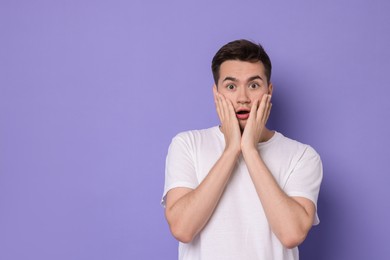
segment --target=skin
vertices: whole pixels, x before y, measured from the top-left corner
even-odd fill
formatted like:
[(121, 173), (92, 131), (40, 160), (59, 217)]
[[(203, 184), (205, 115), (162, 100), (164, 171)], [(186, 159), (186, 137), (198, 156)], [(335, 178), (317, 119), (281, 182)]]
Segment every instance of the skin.
[[(264, 65), (260, 62), (253, 63), (235, 60), (230, 60), (222, 63), (220, 67), (220, 77), (217, 84), (213, 88), (214, 98), (217, 112), (221, 122), (220, 128), (225, 138), (225, 148), (222, 154), (205, 178), (196, 189), (182, 188), (174, 188), (167, 193), (165, 214), (171, 231), (175, 238), (184, 243), (190, 242), (204, 227), (218, 204), (227, 183), (233, 172), (234, 167), (240, 155), (242, 154), (262, 205), (271, 229), (285, 247), (292, 248), (297, 246), (304, 241), (313, 223), (315, 214), (315, 206), (313, 202), (303, 197), (288, 197), (279, 186), (263, 161), (257, 149), (257, 144), (268, 140), (275, 134), (265, 126), (271, 110), (271, 97), (273, 89), (272, 84), (268, 82), (264, 72)], [(238, 118), (236, 111), (245, 110), (250, 111), (248, 118)]]

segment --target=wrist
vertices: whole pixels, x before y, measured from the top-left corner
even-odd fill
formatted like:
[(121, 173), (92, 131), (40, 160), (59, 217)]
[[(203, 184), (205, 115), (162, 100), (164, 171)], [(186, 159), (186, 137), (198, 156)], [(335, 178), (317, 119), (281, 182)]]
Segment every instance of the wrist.
[(228, 156), (235, 157), (233, 158), (237, 159), (241, 153), (241, 151), (240, 147), (226, 146), (223, 152), (225, 154)]
[(250, 146), (243, 146), (242, 148), (242, 152), (244, 157), (247, 156), (249, 156), (253, 154), (257, 154), (259, 153), (257, 149), (258, 148), (253, 145), (248, 145)]

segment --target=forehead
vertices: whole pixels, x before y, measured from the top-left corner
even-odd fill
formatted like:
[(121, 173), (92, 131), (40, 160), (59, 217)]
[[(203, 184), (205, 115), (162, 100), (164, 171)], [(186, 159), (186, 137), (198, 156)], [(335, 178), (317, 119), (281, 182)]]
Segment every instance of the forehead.
[(232, 77), (236, 78), (240, 80), (245, 80), (251, 77), (255, 76), (259, 76), (264, 79), (265, 79), (265, 70), (264, 66), (260, 61), (256, 62), (251, 62), (235, 60), (230, 60), (223, 62), (220, 67), (220, 78), (218, 79), (222, 80), (227, 77)]

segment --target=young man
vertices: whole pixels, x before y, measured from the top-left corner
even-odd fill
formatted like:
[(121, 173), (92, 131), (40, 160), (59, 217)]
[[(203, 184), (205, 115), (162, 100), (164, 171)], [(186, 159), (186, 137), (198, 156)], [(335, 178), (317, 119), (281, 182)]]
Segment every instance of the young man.
[(227, 44), (220, 49), (213, 58), (212, 67), (215, 84), (213, 88), (216, 109), (222, 125), (207, 129), (190, 131), (178, 134), (172, 141), (167, 154), (165, 187), (162, 202), (165, 207), (165, 214), (173, 236), (179, 240), (179, 259), (224, 259), (244, 260), (261, 259), (267, 260), (278, 259), (299, 259), (297, 246), (303, 242), (312, 225), (319, 223), (316, 211), (316, 206), (322, 175), (322, 164), (319, 156), (311, 147), (285, 137), (280, 133), (267, 129), (266, 125), (271, 109), (271, 98), (273, 87), (270, 81), (271, 73), (271, 61), (262, 46), (246, 40), (237, 40)]

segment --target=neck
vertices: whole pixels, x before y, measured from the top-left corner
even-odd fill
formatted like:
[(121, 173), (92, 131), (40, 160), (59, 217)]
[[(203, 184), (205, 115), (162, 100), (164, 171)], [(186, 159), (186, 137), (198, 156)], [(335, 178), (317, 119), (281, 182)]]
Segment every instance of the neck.
[(271, 139), (275, 133), (276, 132), (272, 131), (265, 127), (259, 139), (259, 143), (264, 142), (265, 142)]

